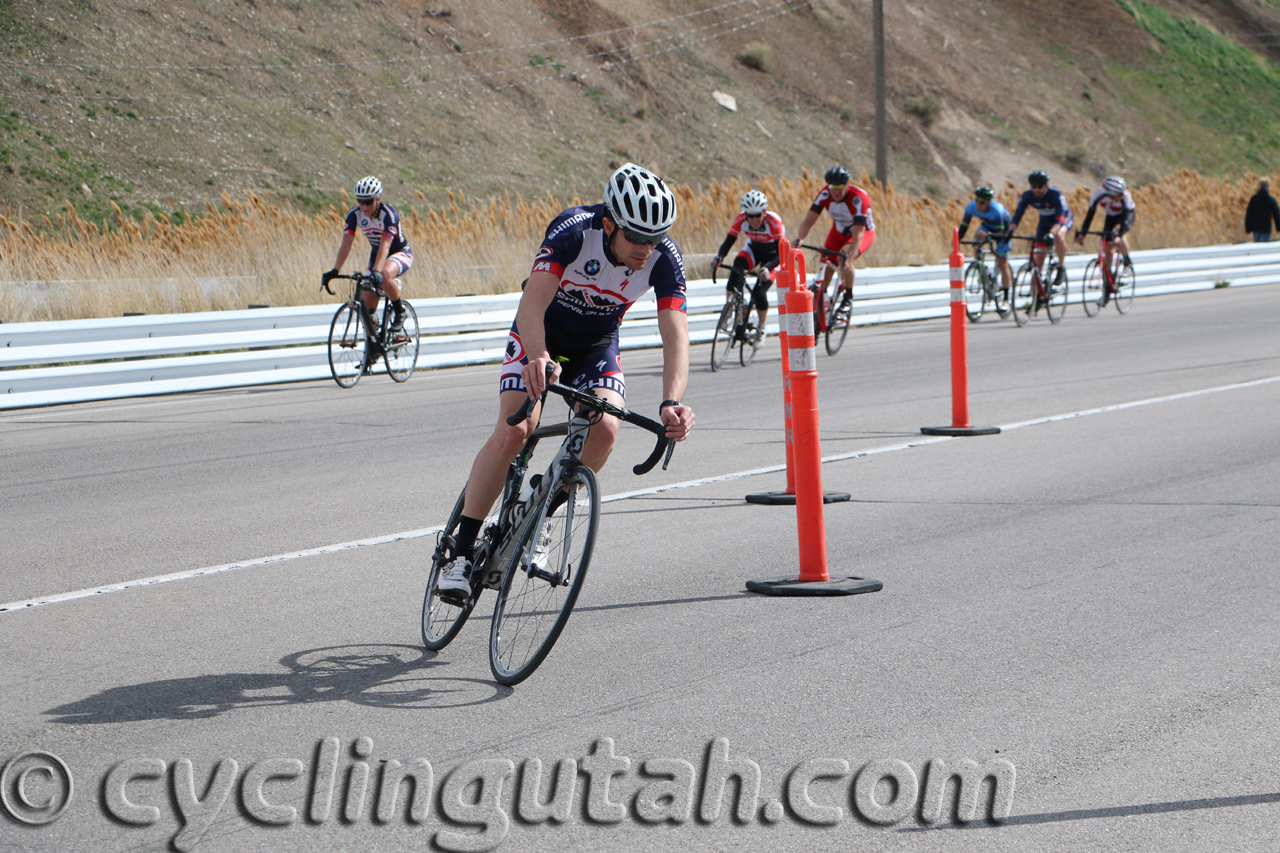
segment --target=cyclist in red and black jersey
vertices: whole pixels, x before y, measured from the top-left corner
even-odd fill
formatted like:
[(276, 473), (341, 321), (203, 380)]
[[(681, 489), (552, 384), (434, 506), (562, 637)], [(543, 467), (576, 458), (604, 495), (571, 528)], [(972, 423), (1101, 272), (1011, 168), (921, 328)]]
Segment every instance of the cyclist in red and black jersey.
[(751, 293), (751, 303), (756, 309), (758, 317), (756, 340), (763, 338), (768, 311), (768, 291), (772, 281), (767, 271), (776, 268), (779, 262), (779, 242), (785, 235), (785, 226), (779, 215), (768, 209), (768, 199), (761, 191), (753, 190), (745, 193), (740, 202), (742, 212), (736, 216), (711, 265), (713, 275), (736, 241), (739, 234), (744, 234), (748, 241), (735, 257), (727, 284), (727, 291), (741, 291), (745, 286), (746, 271), (762, 267), (766, 272), (759, 277)]
[[(822, 188), (798, 229), (795, 244), (801, 245), (823, 211), (827, 211), (834, 222), (823, 245), (831, 254), (827, 259), (834, 259), (836, 252), (845, 251), (846, 256), (839, 266), (842, 283), (852, 293), (854, 274), (852, 262), (866, 252), (874, 242), (875, 228), (869, 195), (862, 189), (850, 183), (850, 172), (842, 166), (833, 166), (824, 176), (827, 185)], [(832, 267), (827, 267), (822, 284), (824, 290), (829, 283), (832, 275)]]
[[(466, 594), (477, 535), (487, 513), (502, 491), (507, 468), (522, 447), (538, 418), (537, 406), (528, 419), (513, 427), (505, 421), (529, 399), (538, 400), (546, 386), (546, 367), (553, 366), (552, 378), (622, 406), (625, 401), (625, 383), (619, 360), (618, 329), (625, 311), (651, 288), (657, 297), (659, 331), (663, 346), (663, 400), (658, 409), (668, 437), (679, 442), (687, 437), (694, 424), (693, 410), (679, 402), (687, 384), (689, 343), (684, 269), (680, 250), (667, 233), (676, 221), (676, 199), (659, 176), (628, 162), (609, 177), (601, 204), (566, 208), (550, 223), (528, 279), (510, 333), (499, 382), (500, 411), (496, 427), (473, 462), (455, 542), (455, 557), (439, 580), (441, 592)], [(582, 461), (598, 472), (609, 458), (619, 427), (617, 419), (606, 415), (591, 428), (580, 456)]]
[[(401, 229), (400, 215), (395, 208), (381, 201), (382, 184), (375, 176), (368, 176), (357, 182), (354, 189), (357, 205), (348, 212), (345, 221), (343, 238), (339, 248), (333, 269), (321, 276), (325, 284), (339, 273), (352, 247), (357, 229), (363, 232), (372, 247), (367, 269), (373, 276), (373, 284), (382, 288), (394, 310), (392, 331), (403, 329), (402, 323), (405, 311), (401, 298), (401, 289), (399, 279), (413, 264), (413, 252)], [(379, 297), (376, 292), (364, 291), (361, 296), (371, 312), (377, 309)]]

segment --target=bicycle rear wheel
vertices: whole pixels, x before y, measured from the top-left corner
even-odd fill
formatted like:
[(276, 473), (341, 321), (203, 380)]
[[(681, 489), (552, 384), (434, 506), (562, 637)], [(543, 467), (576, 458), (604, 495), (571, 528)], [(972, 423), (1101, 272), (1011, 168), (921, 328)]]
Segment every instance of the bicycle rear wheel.
[(415, 310), (407, 300), (402, 303), (406, 309), (403, 321), (403, 331), (393, 336), (388, 328), (388, 335), (391, 339), (384, 355), (384, 360), (391, 378), (397, 382), (405, 382), (414, 372), (419, 351), (419, 328)]
[(1096, 258), (1090, 260), (1083, 273), (1081, 302), (1086, 314), (1091, 317), (1096, 316), (1100, 310), (1104, 284), (1102, 270)]
[[(563, 473), (560, 488), (551, 490), (534, 523), (528, 524), (504, 577), (494, 609), (490, 638), (490, 668), (496, 680), (503, 685), (515, 685), (531, 675), (548, 655), (568, 621), (587, 572), (598, 526), (600, 499), (593, 470), (580, 463)], [(553, 495), (567, 488), (569, 498), (549, 516), (546, 510)]]
[(336, 383), (343, 388), (350, 388), (357, 383), (364, 370), (366, 357), (366, 341), (359, 306), (354, 302), (349, 302), (339, 307), (332, 320), (328, 341), (328, 357), (332, 375)]
[(432, 560), (425, 593), (422, 614), (422, 636), (425, 647), (431, 650), (440, 650), (452, 641), (465, 623), (473, 608), (477, 597), (474, 592), (463, 603), (451, 598), (440, 597), (438, 585), (442, 573), (452, 559), (453, 553), (452, 539), (456, 531), (462, 512), (465, 495), (465, 488), (457, 499), (446, 526), (439, 536)]
[(846, 290), (841, 290), (839, 301), (830, 312), (825, 335), (825, 347), (828, 354), (833, 356), (839, 352), (847, 336), (852, 314), (852, 295)]
[(1029, 321), (1032, 308), (1034, 304), (1037, 274), (1035, 266), (1030, 262), (1026, 262), (1017, 272), (1014, 278), (1010, 302), (1013, 315), (1018, 326), (1025, 326)]
[(741, 296), (735, 293), (729, 296), (719, 318), (712, 342), (711, 359), (711, 368), (713, 372), (718, 371), (722, 366), (734, 342), (734, 336), (738, 317), (741, 310)]
[[(1045, 307), (1051, 323), (1058, 324), (1064, 315), (1069, 295), (1069, 281), (1064, 268), (1058, 267), (1052, 271), (1052, 276), (1046, 286), (1048, 301)], [(1059, 270), (1063, 274), (1060, 282), (1056, 281)]]
[(1130, 309), (1136, 293), (1136, 276), (1132, 266), (1126, 266), (1121, 262), (1115, 277), (1115, 289), (1114, 298), (1117, 310), (1122, 314), (1127, 314)]
[(983, 270), (976, 261), (971, 261), (966, 269), (964, 279), (966, 313), (969, 321), (975, 323), (979, 321), (983, 313), (986, 299), (986, 290), (983, 279)]

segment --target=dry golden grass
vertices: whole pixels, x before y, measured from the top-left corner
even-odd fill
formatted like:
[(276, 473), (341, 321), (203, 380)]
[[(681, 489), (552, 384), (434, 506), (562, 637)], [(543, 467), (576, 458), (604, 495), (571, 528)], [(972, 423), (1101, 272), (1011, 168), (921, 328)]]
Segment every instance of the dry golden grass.
[[(116, 221), (104, 228), (83, 220), (69, 204), (66, 214), (34, 224), (0, 214), (0, 321), (13, 322), (115, 316), (131, 311), (163, 313), (242, 308), (251, 304), (296, 305), (337, 300), (317, 293), (319, 273), (330, 267), (340, 238), (345, 208), (308, 216), (250, 194), (243, 201), (224, 194), (220, 205), (208, 204), (204, 214), (177, 222), (148, 215), (138, 222), (117, 212)], [(406, 296), (421, 297), (514, 291), (526, 274), (547, 222), (565, 206), (581, 202), (544, 196), (528, 199), (512, 194), (472, 204), (453, 192), (448, 207), (418, 209), (417, 204), (387, 199), (401, 211), (405, 231), (415, 252), (415, 266), (404, 278)], [(1136, 249), (1216, 244), (1241, 241), (1244, 208), (1258, 181), (1253, 174), (1234, 182), (1183, 171), (1133, 191), (1139, 215), (1130, 243)], [(879, 235), (859, 267), (944, 262), (967, 198), (940, 202), (877, 189), (864, 174), (859, 183), (870, 192)], [(687, 256), (709, 255), (720, 244), (746, 190), (759, 187), (793, 232), (823, 183), (805, 171), (800, 180), (764, 178), (754, 186), (738, 179), (714, 183), (702, 190), (678, 186), (680, 217), (673, 234)], [(1087, 207), (1089, 190), (1081, 188), (1068, 195), (1079, 226)], [(1021, 189), (1007, 182), (997, 197), (1012, 210)], [(365, 260), (363, 240), (359, 238), (347, 271)], [(1025, 217), (1021, 233), (1031, 233), (1035, 217)], [(820, 221), (812, 236), (820, 240), (827, 226)], [(701, 277), (700, 263), (689, 274)]]

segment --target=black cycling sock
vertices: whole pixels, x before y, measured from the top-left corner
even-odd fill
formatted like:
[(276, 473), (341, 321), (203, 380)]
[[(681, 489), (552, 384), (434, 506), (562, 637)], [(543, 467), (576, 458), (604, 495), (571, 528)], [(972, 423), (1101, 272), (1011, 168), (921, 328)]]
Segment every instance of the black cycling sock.
[(455, 542), (455, 556), (461, 556), (469, 559), (474, 556), (475, 541), (483, 525), (483, 519), (473, 519), (464, 515), (459, 518), (458, 526), (454, 536)]
[(401, 299), (394, 299), (391, 304), (397, 317), (405, 315), (405, 309)]

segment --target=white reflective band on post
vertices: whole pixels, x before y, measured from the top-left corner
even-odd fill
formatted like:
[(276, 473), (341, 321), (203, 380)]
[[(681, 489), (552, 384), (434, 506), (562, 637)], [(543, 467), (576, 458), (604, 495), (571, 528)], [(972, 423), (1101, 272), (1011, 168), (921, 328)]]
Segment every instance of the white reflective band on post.
[(957, 287), (952, 287), (950, 293), (951, 291), (950, 302), (965, 302), (965, 298), (964, 289)]
[(816, 371), (816, 347), (805, 347), (801, 348), (793, 347), (788, 350), (789, 362), (789, 369), (792, 372), (803, 371)]
[(811, 311), (803, 311), (803, 312), (787, 314), (788, 334), (794, 336), (810, 336), (814, 335), (814, 330), (813, 315)]
[(965, 302), (963, 288), (963, 276), (961, 267), (952, 266), (949, 270), (950, 274), (950, 302)]

